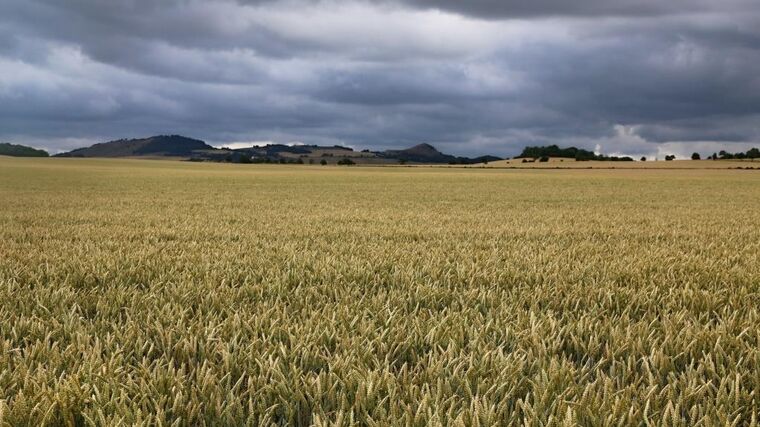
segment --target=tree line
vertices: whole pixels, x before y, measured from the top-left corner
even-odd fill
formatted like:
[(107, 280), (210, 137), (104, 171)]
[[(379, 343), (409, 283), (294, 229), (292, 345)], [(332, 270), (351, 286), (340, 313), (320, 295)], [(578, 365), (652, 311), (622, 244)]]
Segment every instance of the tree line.
[(528, 146), (524, 148), (522, 152), (517, 158), (532, 158), (547, 159), (551, 157), (573, 158), (577, 161), (633, 161), (632, 157), (624, 156), (622, 157), (597, 154), (591, 151), (575, 147), (561, 148), (556, 145), (550, 145), (548, 146)]
[(752, 148), (745, 152), (731, 153), (722, 150), (717, 153), (713, 153), (709, 158), (713, 160), (722, 160), (745, 159), (755, 159), (760, 158), (760, 149), (756, 148)]

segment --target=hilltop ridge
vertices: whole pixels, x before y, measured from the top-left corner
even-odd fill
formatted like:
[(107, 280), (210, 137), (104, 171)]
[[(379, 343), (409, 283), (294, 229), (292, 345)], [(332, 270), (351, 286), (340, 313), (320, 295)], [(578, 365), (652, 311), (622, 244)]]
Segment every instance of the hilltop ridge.
[(56, 155), (58, 157), (133, 157), (156, 156), (179, 157), (190, 157), (203, 150), (214, 150), (216, 149), (203, 141), (178, 135), (159, 135), (146, 138), (132, 139), (123, 139), (95, 144), (91, 146), (77, 149)]
[(219, 161), (247, 163), (251, 162), (307, 163), (336, 163), (340, 161), (367, 164), (419, 163), (470, 164), (501, 159), (495, 156), (483, 156), (475, 158), (459, 157), (442, 153), (430, 144), (422, 143), (406, 149), (396, 150), (374, 151), (367, 150), (357, 151), (349, 147), (340, 146), (296, 145), (272, 144), (239, 148), (216, 148), (203, 141), (178, 135), (160, 135), (145, 138), (116, 140), (76, 149), (56, 156), (62, 157), (170, 157), (198, 161)]

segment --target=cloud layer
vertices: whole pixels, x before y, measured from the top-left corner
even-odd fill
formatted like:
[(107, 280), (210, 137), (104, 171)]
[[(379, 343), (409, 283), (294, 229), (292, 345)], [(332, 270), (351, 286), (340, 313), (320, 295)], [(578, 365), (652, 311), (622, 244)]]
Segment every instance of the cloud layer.
[(428, 141), (451, 153), (515, 155), (524, 144), (573, 144), (610, 153), (657, 155), (665, 149), (683, 155), (694, 150), (743, 149), (760, 142), (760, 8), (747, 1), (674, 0), (670, 2), (633, 0), (532, 1), (492, 0), (303, 1), (97, 0), (0, 0), (0, 140), (38, 145), (56, 152), (90, 142), (160, 133), (182, 133), (217, 143), (264, 141), (345, 144), (360, 148), (394, 148)]

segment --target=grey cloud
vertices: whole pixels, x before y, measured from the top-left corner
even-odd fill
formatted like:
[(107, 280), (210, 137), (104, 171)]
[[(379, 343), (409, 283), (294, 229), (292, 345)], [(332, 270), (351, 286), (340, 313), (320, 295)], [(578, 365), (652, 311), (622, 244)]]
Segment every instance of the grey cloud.
[(657, 151), (658, 143), (752, 143), (760, 141), (760, 42), (760, 13), (739, 0), (717, 3), (710, 1), (540, 1), (534, 2), (492, 1), (454, 2), (426, 0), (397, 2), (275, 1), (208, 1), (0, 0), (4, 13), (0, 20), (0, 140), (45, 142), (47, 149), (68, 149), (82, 141), (179, 132), (214, 142), (266, 140), (345, 144), (382, 149), (430, 141), (455, 154), (516, 154), (524, 144), (559, 143), (637, 154)]

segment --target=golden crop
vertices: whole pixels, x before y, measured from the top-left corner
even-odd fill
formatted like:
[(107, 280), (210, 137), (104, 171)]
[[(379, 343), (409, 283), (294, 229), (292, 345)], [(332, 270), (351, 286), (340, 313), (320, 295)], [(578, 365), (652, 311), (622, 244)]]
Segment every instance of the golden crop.
[(0, 424), (7, 425), (537, 425), (758, 425), (760, 394), (760, 172), (747, 170), (521, 171), (479, 169), (381, 168), (197, 164), (159, 161), (58, 159), (0, 159)]

